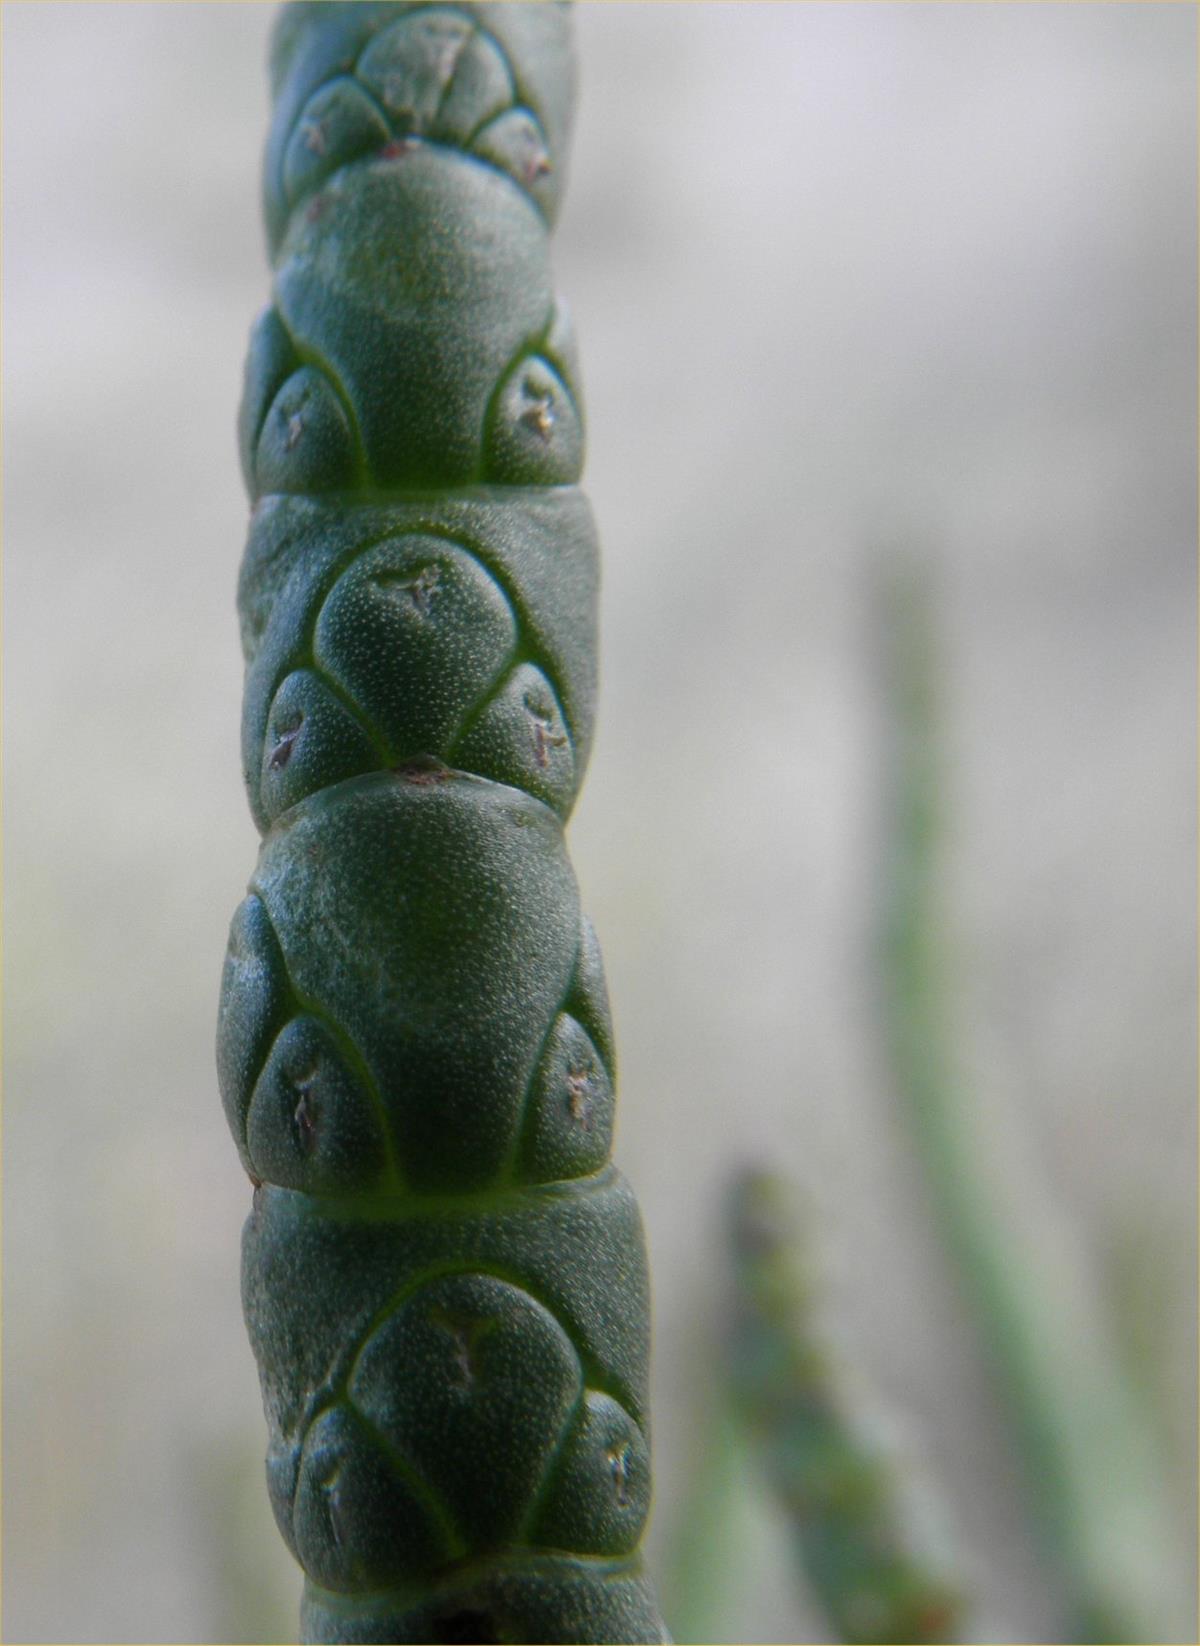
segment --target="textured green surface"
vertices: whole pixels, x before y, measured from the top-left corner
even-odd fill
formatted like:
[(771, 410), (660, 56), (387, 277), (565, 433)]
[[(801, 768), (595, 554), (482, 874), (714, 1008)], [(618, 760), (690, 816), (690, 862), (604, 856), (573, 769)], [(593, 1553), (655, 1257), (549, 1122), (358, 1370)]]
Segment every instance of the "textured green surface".
[(658, 1641), (664, 1631), (637, 1553), (651, 1498), (646, 1407), (648, 1304), (640, 1223), (632, 1195), (609, 1161), (614, 1107), (613, 1045), (599, 947), (582, 913), (562, 834), (586, 767), (595, 707), (597, 548), (582, 493), (582, 415), (569, 317), (551, 290), (547, 231), (558, 200), (573, 79), (563, 6), (308, 5), (285, 8), (276, 27), (264, 202), (275, 270), (274, 299), (253, 330), (238, 432), (244, 473), (255, 506), (238, 595), (247, 673), (242, 749), (249, 803), (264, 837), (257, 870), (232, 926), (217, 1049), (225, 1112), (256, 1194), (243, 1245), (243, 1297), (269, 1424), (267, 1479), (277, 1522), (307, 1575), (301, 1626), (310, 1641)]

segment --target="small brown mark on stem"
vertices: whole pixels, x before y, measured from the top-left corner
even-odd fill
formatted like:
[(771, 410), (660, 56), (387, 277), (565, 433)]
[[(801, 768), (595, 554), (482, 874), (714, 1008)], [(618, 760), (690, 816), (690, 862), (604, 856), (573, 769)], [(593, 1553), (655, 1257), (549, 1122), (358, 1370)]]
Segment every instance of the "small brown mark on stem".
[(312, 1091), (318, 1073), (319, 1065), (315, 1065), (293, 1083), (293, 1089), (299, 1096), (293, 1116), (301, 1147), (305, 1154), (311, 1154), (316, 1141), (317, 1121), (317, 1107)]
[(628, 1457), (629, 1445), (623, 1445), (618, 1448), (609, 1451), (607, 1455), (609, 1466), (613, 1481), (616, 1500), (619, 1506), (624, 1507), (629, 1503)]
[(305, 147), (318, 156), (323, 156), (326, 152), (327, 147), (325, 127), (321, 121), (307, 121), (300, 127)]
[(418, 787), (429, 787), (448, 781), (452, 775), (451, 769), (435, 757), (430, 755), (421, 755), (412, 758), (393, 768), (393, 774), (405, 781)]
[(564, 732), (557, 732), (552, 729), (552, 721), (527, 702), (526, 709), (529, 716), (535, 761), (541, 770), (549, 769), (549, 750), (566, 746), (569, 740)]
[(387, 160), (396, 160), (413, 151), (417, 145), (415, 139), (409, 136), (403, 136), (391, 140), (380, 150), (381, 158)]
[(519, 420), (523, 425), (532, 429), (544, 443), (549, 440), (555, 424), (552, 399), (549, 395), (536, 395), (527, 385), (524, 392), (531, 403), (519, 414)]
[(432, 608), (433, 597), (440, 583), (441, 569), (435, 562), (422, 568), (415, 576), (404, 577), (388, 572), (379, 573), (371, 580), (386, 593), (408, 594), (414, 608), (421, 616), (428, 616)]
[(343, 1544), (341, 1524), (342, 1514), (338, 1486), (341, 1465), (339, 1461), (334, 1467), (332, 1472), (320, 1480), (320, 1486), (325, 1502), (331, 1531), (335, 1545), (340, 1549)]
[(922, 1638), (939, 1639), (949, 1631), (955, 1620), (956, 1606), (950, 1598), (942, 1600), (935, 1599), (928, 1601), (917, 1611), (917, 1627), (921, 1632)]
[(473, 1357), (478, 1340), (491, 1323), (485, 1320), (457, 1317), (438, 1305), (431, 1311), (430, 1320), (433, 1325), (448, 1333), (454, 1343), (454, 1364), (457, 1385), (464, 1390), (470, 1390), (477, 1380), (477, 1371)]
[(285, 727), (276, 729), (274, 735), (276, 740), (268, 761), (268, 769), (272, 771), (280, 770), (287, 765), (293, 751), (293, 747), (299, 735), (303, 717), (299, 716), (292, 723)]
[(536, 182), (539, 178), (550, 174), (553, 168), (548, 153), (539, 145), (531, 154), (525, 163), (524, 175), (527, 186)]
[(568, 1106), (572, 1119), (586, 1131), (591, 1131), (594, 1106), (592, 1098), (591, 1070), (571, 1068), (568, 1072), (566, 1079), (568, 1094)]
[(329, 196), (323, 194), (317, 194), (310, 202), (305, 214), (308, 223), (314, 223), (320, 220), (328, 211), (330, 204)]

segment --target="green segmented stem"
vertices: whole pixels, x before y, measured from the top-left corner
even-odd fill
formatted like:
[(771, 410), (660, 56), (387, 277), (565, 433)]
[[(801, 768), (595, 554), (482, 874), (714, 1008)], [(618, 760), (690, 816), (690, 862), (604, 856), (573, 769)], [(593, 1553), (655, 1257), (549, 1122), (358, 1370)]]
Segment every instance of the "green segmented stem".
[(848, 1398), (842, 1373), (815, 1336), (811, 1322), (812, 1287), (789, 1194), (781, 1180), (764, 1171), (747, 1171), (734, 1180), (729, 1195), (729, 1241), (734, 1273), (733, 1329), (730, 1335), (730, 1385), (736, 1412), (759, 1448), (775, 1493), (786, 1513), (804, 1574), (842, 1641), (912, 1643), (961, 1638), (963, 1599), (947, 1576), (945, 1556), (921, 1544), (922, 1505), (895, 1459), (872, 1437)]
[(569, 316), (551, 289), (548, 236), (560, 193), (572, 91), (569, 20), (560, 4), (285, 6), (272, 41), (273, 116), (265, 164), (265, 213), (274, 269), (273, 301), (253, 329), (238, 430), (254, 510), (238, 593), (247, 670), (242, 746), (250, 805), (263, 837), (257, 870), (233, 924), (222, 992), (217, 1058), (226, 1113), (255, 1194), (243, 1241), (243, 1298), (269, 1425), (268, 1485), (281, 1532), (306, 1572), (303, 1635), (313, 1641), (661, 1641), (665, 1634), (638, 1552), (651, 1497), (646, 1406), (648, 1307), (642, 1235), (634, 1197), (611, 1164), (615, 1061), (599, 947), (582, 911), (562, 836), (589, 754), (595, 701), (597, 545), (582, 492), (582, 411)]
[(885, 755), (888, 860), (882, 882), (878, 953), (890, 1071), (920, 1153), (943, 1239), (957, 1264), (1026, 1457), (1032, 1501), (1043, 1526), (1043, 1540), (1074, 1612), (1075, 1639), (1094, 1641), (1189, 1641), (1195, 1633), (1195, 1605), (1152, 1424), (1117, 1355), (1094, 1275), (1049, 1187), (1014, 1149), (1009, 1132), (970, 1093), (955, 1044), (956, 954), (944, 903), (942, 858), (947, 806), (936, 569), (932, 561), (912, 557), (880, 575), (876, 594), (883, 693), (888, 709)]

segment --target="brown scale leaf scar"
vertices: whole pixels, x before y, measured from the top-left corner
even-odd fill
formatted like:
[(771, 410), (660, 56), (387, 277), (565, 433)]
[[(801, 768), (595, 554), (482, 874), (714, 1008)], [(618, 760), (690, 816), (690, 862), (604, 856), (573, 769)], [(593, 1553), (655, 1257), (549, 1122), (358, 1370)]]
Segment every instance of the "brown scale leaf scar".
[(477, 1380), (477, 1370), (473, 1359), (478, 1342), (494, 1323), (487, 1319), (465, 1318), (454, 1315), (439, 1305), (432, 1310), (429, 1316), (431, 1323), (448, 1334), (454, 1343), (453, 1361), (459, 1388), (470, 1389)]
[(441, 571), (437, 563), (424, 566), (415, 576), (405, 577), (398, 574), (385, 572), (376, 575), (372, 580), (387, 594), (408, 594), (414, 607), (423, 616), (429, 615), (433, 597), (439, 586)]
[(338, 1488), (342, 1464), (340, 1458), (320, 1481), (320, 1488), (325, 1500), (331, 1532), (336, 1546), (340, 1548), (342, 1544), (341, 1525), (341, 1507)]
[(548, 441), (552, 433), (555, 422), (552, 397), (548, 395), (536, 395), (527, 385), (525, 392), (531, 403), (519, 416), (519, 421), (525, 426), (532, 428), (543, 441)]
[(293, 1082), (293, 1090), (299, 1094), (299, 1099), (294, 1110), (293, 1119), (299, 1135), (299, 1140), (305, 1153), (311, 1153), (316, 1140), (317, 1120), (317, 1110), (312, 1091), (319, 1069), (315, 1067)]
[(527, 184), (532, 184), (540, 177), (550, 174), (553, 168), (548, 155), (544, 149), (538, 147), (530, 156), (525, 165), (524, 175)]
[(287, 765), (302, 724), (302, 716), (297, 718), (293, 724), (276, 730), (275, 735), (276, 740), (268, 762), (268, 769), (273, 771), (281, 769)]
[(535, 759), (540, 769), (547, 769), (549, 765), (549, 749), (565, 747), (568, 741), (566, 733), (552, 731), (552, 721), (527, 703), (526, 708), (530, 717)]
[(591, 1094), (591, 1078), (590, 1071), (585, 1069), (570, 1069), (567, 1075), (568, 1105), (572, 1119), (581, 1125), (584, 1130), (591, 1131), (594, 1106)]
[(432, 756), (419, 756), (392, 769), (395, 775), (406, 781), (419, 787), (428, 787), (448, 781), (452, 774), (450, 768)]
[(629, 1452), (628, 1445), (622, 1445), (620, 1448), (608, 1451), (607, 1455), (617, 1503), (623, 1507), (629, 1504), (628, 1456)]

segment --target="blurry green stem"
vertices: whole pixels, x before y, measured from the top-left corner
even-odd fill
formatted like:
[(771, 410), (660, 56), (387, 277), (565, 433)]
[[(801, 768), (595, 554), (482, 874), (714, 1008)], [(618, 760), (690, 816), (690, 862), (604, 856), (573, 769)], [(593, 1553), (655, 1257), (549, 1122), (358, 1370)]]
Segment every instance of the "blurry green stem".
[(790, 1522), (792, 1536), (811, 1590), (844, 1642), (939, 1642), (955, 1636), (961, 1605), (921, 1532), (916, 1495), (897, 1461), (869, 1434), (861, 1413), (852, 1410), (845, 1377), (813, 1333), (812, 1291), (787, 1189), (767, 1172), (747, 1172), (734, 1182), (730, 1197), (730, 1242), (735, 1278), (735, 1310), (730, 1345), (730, 1379), (741, 1416), (758, 1443), (772, 1486)]
[(722, 1380), (698, 1429), (698, 1451), (678, 1520), (678, 1528), (663, 1578), (663, 1611), (678, 1646), (733, 1638), (738, 1634), (737, 1618), (750, 1565), (745, 1508), (751, 1462), (746, 1439), (733, 1410), (727, 1387)]
[(890, 755), (881, 959), (886, 1030), (892, 1075), (908, 1114), (947, 1245), (955, 1257), (1023, 1435), (1030, 1478), (1055, 1559), (1070, 1590), (1081, 1640), (1164, 1642), (1191, 1639), (1187, 1597), (1149, 1423), (1117, 1365), (1083, 1256), (1035, 1173), (977, 1103), (969, 1101), (953, 1062), (949, 1026), (952, 968), (939, 905), (942, 783), (933, 585), (927, 571), (911, 565), (888, 574), (880, 603)]

